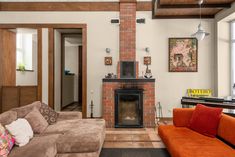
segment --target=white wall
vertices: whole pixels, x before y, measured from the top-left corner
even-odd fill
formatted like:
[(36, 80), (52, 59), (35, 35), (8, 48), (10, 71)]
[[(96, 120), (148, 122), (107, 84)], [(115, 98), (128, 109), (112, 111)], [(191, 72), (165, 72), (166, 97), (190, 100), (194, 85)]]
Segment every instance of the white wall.
[(74, 46), (65, 46), (65, 70), (69, 70), (71, 71), (69, 72), (74, 74), (74, 88), (73, 86), (74, 96), (73, 101), (78, 101), (78, 61), (79, 63), (78, 58), (78, 46), (76, 45)]
[[(190, 37), (191, 34), (196, 31), (199, 20), (195, 19), (184, 19), (152, 20), (150, 11), (147, 12), (138, 12), (137, 17), (146, 17), (146, 24), (137, 25), (137, 59), (142, 63), (143, 57), (145, 53), (143, 49), (147, 46), (150, 47), (152, 58), (152, 63), (151, 67), (153, 75), (156, 79), (156, 100), (161, 102), (163, 106), (163, 113), (165, 117), (172, 116), (171, 112), (173, 107), (180, 107), (180, 98), (185, 95), (187, 88), (209, 88), (214, 89), (214, 71), (215, 67), (214, 62), (214, 20), (203, 20), (203, 26), (211, 35), (203, 41), (199, 43), (198, 73), (168, 73), (168, 37)], [(94, 116), (102, 116), (102, 106), (101, 102), (102, 94), (102, 79), (108, 71), (116, 73), (116, 66), (119, 55), (119, 25), (110, 24), (110, 19), (120, 16), (118, 12), (38, 12), (0, 12), (0, 23), (87, 23), (87, 60), (88, 58), (87, 64), (88, 72), (87, 76), (88, 111), (88, 116), (90, 111), (89, 103), (93, 98), (94, 104)], [(46, 101), (47, 92), (46, 89), (48, 89), (46, 79), (47, 71), (44, 67), (43, 72), (43, 85), (43, 95)], [(47, 55), (46, 49), (48, 40), (44, 39), (48, 32), (47, 29), (43, 31), (43, 56)], [(104, 65), (104, 56), (113, 56), (113, 66), (109, 67)], [(105, 54), (105, 48), (111, 48), (111, 54)], [(47, 58), (43, 58), (44, 63), (43, 66), (48, 66)], [(144, 70), (143, 64), (140, 64), (140, 71)], [(92, 90), (94, 91), (94, 95), (92, 98), (90, 92)]]
[(150, 67), (152, 71), (153, 75), (156, 79), (156, 102), (160, 101), (163, 108), (163, 116), (172, 116), (172, 109), (176, 107), (181, 107), (180, 101), (181, 97), (186, 95), (186, 90), (190, 88), (205, 89), (210, 89), (214, 90), (214, 57), (215, 53), (214, 48), (214, 20), (203, 20), (202, 25), (206, 31), (210, 33), (210, 36), (206, 37), (203, 41), (198, 42), (198, 72), (168, 72), (168, 38), (173, 37), (189, 37), (192, 33), (196, 32), (197, 26), (199, 24), (199, 20), (195, 19), (180, 19), (152, 20), (150, 12), (137, 12), (137, 17), (142, 17), (146, 18), (146, 24), (137, 24), (137, 56), (140, 63), (140, 72), (145, 70), (146, 66), (143, 65), (143, 56), (147, 55), (144, 50), (145, 46), (150, 48), (150, 54), (152, 57), (152, 64)]
[(55, 54), (54, 52), (55, 56), (55, 64), (54, 68), (55, 72), (55, 80), (54, 95), (55, 109), (56, 111), (60, 111), (61, 109), (61, 33), (57, 30), (56, 29), (54, 33), (55, 37), (54, 35), (55, 42), (53, 43), (55, 43), (54, 48)]
[(225, 21), (222, 21), (217, 23), (217, 66), (217, 96), (224, 97), (231, 95), (231, 51), (230, 46), (231, 48), (230, 41), (230, 23)]
[(49, 33), (47, 28), (43, 28), (42, 31), (42, 62), (43, 60), (42, 69), (42, 102), (46, 103), (47, 105), (48, 103), (48, 37)]
[(33, 45), (32, 58), (32, 63), (33, 71), (26, 71), (22, 72), (20, 71), (16, 71), (16, 85), (37, 85), (37, 71), (38, 73), (37, 66), (37, 36), (35, 33), (33, 36), (33, 43), (32, 47)]

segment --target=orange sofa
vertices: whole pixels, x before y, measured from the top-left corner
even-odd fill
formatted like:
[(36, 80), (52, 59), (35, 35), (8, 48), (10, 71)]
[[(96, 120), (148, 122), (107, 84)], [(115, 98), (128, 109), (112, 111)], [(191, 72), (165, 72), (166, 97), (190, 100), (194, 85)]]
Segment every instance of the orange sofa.
[(185, 109), (173, 109), (173, 125), (160, 125), (158, 129), (158, 133), (172, 157), (235, 157), (235, 118), (231, 117), (227, 115), (223, 114), (220, 120), (217, 134), (218, 138), (213, 138), (203, 135), (192, 130), (187, 127), (194, 110), (195, 109), (183, 108)]

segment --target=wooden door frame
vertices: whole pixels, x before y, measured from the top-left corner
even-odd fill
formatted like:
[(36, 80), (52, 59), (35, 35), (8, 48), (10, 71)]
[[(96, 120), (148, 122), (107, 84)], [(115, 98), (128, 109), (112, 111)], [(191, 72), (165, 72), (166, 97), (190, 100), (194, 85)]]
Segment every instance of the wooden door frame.
[[(77, 37), (79, 35), (83, 35), (80, 33), (61, 33), (61, 68), (60, 66), (61, 72), (61, 108), (62, 110), (62, 105), (63, 97), (62, 99), (63, 93), (63, 73), (65, 69), (65, 66), (64, 68), (65, 64), (64, 60), (65, 58), (65, 38), (68, 37), (72, 37), (76, 36)], [(77, 95), (79, 99), (79, 83), (78, 81), (78, 87), (77, 85), (78, 91)], [(79, 75), (80, 70), (79, 72), (79, 58), (78, 60), (78, 71), (77, 71)], [(78, 57), (79, 55), (79, 45), (78, 47)], [(78, 99), (78, 104), (79, 102), (79, 101)]]
[(43, 100), (42, 99), (42, 28), (33, 26), (30, 24), (0, 24), (0, 28), (3, 29), (11, 29), (22, 28), (26, 28), (37, 29), (37, 72), (38, 70), (37, 75), (37, 87), (38, 85), (37, 93), (38, 97), (37, 95), (39, 101)]
[(48, 77), (48, 96), (49, 94), (48, 102), (51, 107), (54, 107), (54, 83), (55, 85), (54, 78), (55, 77), (54, 70), (54, 30), (57, 29), (69, 29), (73, 28), (82, 29), (82, 41), (83, 49), (82, 53), (83, 53), (82, 63), (83, 67), (82, 72), (83, 73), (82, 80), (83, 84), (82, 91), (82, 100), (83, 98), (82, 107), (82, 112), (83, 118), (86, 118), (87, 116), (87, 25), (85, 24), (54, 24), (53, 27), (49, 28), (49, 43), (48, 60), (48, 64), (49, 68), (48, 73), (49, 73)]

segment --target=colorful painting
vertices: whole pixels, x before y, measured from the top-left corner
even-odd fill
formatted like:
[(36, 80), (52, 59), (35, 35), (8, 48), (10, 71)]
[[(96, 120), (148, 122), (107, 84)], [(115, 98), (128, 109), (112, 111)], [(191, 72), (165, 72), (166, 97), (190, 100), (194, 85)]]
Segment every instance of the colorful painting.
[(198, 56), (197, 50), (198, 52), (197, 43), (197, 39), (195, 38), (169, 38), (169, 72), (197, 72), (198, 63), (197, 59), (198, 57), (197, 54)]

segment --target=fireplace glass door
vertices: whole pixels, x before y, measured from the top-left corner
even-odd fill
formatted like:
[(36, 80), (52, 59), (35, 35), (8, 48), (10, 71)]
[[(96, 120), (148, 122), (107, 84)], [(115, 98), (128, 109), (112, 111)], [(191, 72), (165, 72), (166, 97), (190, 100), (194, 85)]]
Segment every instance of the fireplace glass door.
[(143, 127), (143, 97), (143, 91), (141, 90), (136, 90), (130, 89), (132, 90), (123, 89), (121, 90), (116, 90), (115, 99), (115, 127)]

